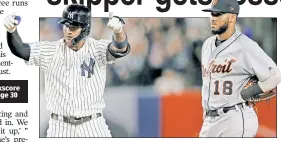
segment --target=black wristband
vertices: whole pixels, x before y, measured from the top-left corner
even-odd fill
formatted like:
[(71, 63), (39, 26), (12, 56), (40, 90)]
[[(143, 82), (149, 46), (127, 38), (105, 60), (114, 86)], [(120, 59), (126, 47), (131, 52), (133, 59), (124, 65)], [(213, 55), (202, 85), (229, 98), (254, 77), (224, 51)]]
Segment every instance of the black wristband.
[(116, 48), (121, 49), (127, 46), (128, 44), (127, 34), (126, 37), (125, 41), (121, 42), (119, 42), (115, 41), (113, 36), (112, 35), (112, 39), (113, 43), (112, 41), (113, 44)]
[(131, 49), (130, 45), (128, 42), (126, 51), (122, 52), (118, 51), (116, 51), (110, 48), (110, 44), (109, 43), (108, 49), (109, 53), (114, 57), (116, 58), (120, 58), (126, 56), (128, 53), (129, 55), (129, 53)]

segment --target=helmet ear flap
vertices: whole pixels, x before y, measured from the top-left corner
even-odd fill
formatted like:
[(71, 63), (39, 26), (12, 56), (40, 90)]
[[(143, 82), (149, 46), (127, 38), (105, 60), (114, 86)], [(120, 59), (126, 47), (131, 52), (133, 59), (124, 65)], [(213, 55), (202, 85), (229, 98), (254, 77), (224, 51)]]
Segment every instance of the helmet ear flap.
[(90, 24), (87, 24), (87, 26), (82, 27), (81, 33), (75, 38), (72, 40), (72, 44), (75, 45), (83, 39), (84, 39), (89, 35), (90, 31)]
[(91, 28), (91, 25), (90, 24), (86, 24), (88, 25), (84, 27), (85, 29), (86, 36), (88, 36), (90, 32)]

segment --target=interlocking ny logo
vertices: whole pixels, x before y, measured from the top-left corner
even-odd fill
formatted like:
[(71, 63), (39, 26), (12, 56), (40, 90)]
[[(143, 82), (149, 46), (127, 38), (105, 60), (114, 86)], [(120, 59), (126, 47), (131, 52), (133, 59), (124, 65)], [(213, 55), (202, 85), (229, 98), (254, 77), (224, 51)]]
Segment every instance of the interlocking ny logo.
[(73, 19), (74, 17), (74, 12), (69, 12), (68, 17), (68, 18)]
[(83, 63), (81, 66), (81, 70), (82, 70), (81, 74), (82, 76), (86, 76), (85, 73), (86, 70), (88, 73), (88, 78), (92, 77), (90, 76), (93, 75), (94, 71), (93, 70), (94, 64), (95, 66), (95, 60), (94, 62), (93, 58), (90, 58), (89, 66), (87, 66), (87, 65), (84, 60)]

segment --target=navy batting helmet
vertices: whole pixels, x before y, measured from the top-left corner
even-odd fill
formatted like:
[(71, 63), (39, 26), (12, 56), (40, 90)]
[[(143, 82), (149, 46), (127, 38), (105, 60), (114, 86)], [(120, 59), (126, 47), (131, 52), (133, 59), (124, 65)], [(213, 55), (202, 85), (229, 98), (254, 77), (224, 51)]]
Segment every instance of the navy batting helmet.
[(80, 35), (73, 39), (72, 42), (73, 45), (77, 44), (77, 43), (88, 36), (90, 32), (91, 26), (91, 12), (89, 8), (83, 5), (75, 4), (70, 4), (72, 5), (68, 5), (64, 10), (62, 15), (62, 19), (58, 22), (61, 24), (67, 24), (75, 26), (81, 26), (82, 28)]

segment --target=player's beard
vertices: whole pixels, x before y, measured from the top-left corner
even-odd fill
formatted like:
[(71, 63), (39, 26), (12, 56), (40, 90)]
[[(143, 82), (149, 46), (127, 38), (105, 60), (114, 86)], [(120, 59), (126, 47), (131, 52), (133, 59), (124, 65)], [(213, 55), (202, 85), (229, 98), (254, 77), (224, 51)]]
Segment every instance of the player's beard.
[(218, 34), (219, 35), (224, 33), (224, 31), (225, 33), (228, 28), (228, 23), (226, 22), (225, 24), (220, 27), (218, 28), (220, 29), (214, 30), (216, 29), (211, 30), (211, 31), (213, 35), (217, 35)]

